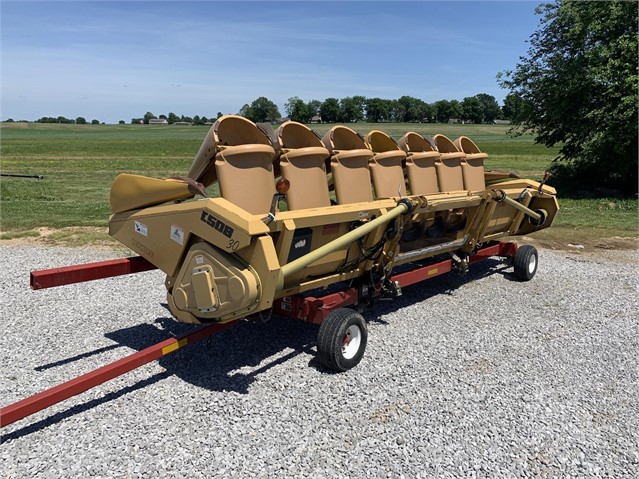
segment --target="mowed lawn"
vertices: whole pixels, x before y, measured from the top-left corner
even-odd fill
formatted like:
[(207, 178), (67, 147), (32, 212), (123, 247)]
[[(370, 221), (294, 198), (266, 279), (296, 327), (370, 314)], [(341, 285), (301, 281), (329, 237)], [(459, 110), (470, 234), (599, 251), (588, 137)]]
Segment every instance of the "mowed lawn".
[[(109, 216), (109, 189), (116, 175), (125, 172), (160, 178), (185, 175), (209, 127), (129, 125), (71, 125), (22, 123), (0, 125), (1, 145), (1, 170), (3, 174), (44, 175), (44, 180), (2, 177), (0, 185), (1, 200), (0, 223), (3, 238), (36, 235), (33, 230), (40, 227), (55, 228), (86, 226), (106, 227)], [(487, 168), (514, 171), (525, 177), (540, 179), (558, 151), (535, 144), (531, 135), (513, 137), (508, 134), (508, 127), (499, 125), (387, 124), (356, 123), (349, 125), (363, 135), (374, 129), (385, 131), (397, 139), (409, 130), (429, 136), (441, 132), (453, 139), (463, 134), (474, 140), (482, 150), (488, 153)], [(562, 209), (555, 225), (568, 235), (580, 232), (590, 237), (637, 236), (637, 201), (608, 199), (578, 200), (563, 198), (559, 192)], [(332, 125), (326, 124), (310, 125), (321, 137)], [(218, 189), (211, 187), (208, 194), (215, 196)]]

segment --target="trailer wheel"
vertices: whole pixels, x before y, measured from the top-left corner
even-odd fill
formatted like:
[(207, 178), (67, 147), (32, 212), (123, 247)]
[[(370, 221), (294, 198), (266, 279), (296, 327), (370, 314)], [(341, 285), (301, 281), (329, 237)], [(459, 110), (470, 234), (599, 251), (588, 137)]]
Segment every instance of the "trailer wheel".
[(339, 308), (332, 311), (320, 326), (317, 345), (319, 361), (327, 368), (338, 372), (343, 372), (356, 366), (363, 357), (367, 341), (367, 328), (364, 318), (356, 311), (346, 308)]
[(535, 247), (529, 245), (526, 245), (519, 247), (513, 261), (515, 277), (521, 281), (529, 281), (534, 277), (538, 266), (538, 253)]

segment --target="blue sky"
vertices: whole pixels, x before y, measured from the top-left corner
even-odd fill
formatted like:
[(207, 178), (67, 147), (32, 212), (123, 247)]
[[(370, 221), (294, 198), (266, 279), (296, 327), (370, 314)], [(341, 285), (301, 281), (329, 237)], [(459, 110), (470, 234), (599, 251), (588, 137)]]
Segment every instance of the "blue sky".
[(277, 103), (283, 115), (286, 99), (295, 95), (305, 100), (360, 95), (393, 99), (408, 94), (430, 103), (441, 99), (460, 99), (480, 93), (489, 93), (501, 101), (507, 92), (499, 88), (495, 79), (497, 72), (512, 68), (528, 48), (527, 39), (538, 27), (539, 17), (533, 13), (539, 2), (518, 1), (312, 2), (271, 2), (105, 1), (45, 2), (1, 0), (2, 52), (1, 118), (34, 120), (43, 116), (83, 117), (113, 123), (141, 116), (146, 112), (214, 116), (217, 112), (234, 113), (261, 95)]

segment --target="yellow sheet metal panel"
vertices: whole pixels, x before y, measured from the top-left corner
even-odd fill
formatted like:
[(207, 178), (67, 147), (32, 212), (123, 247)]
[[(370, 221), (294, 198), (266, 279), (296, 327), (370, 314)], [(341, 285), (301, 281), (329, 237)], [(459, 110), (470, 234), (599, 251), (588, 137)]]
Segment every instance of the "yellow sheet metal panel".
[(192, 277), (192, 284), (195, 295), (196, 304), (199, 310), (203, 312), (207, 312), (216, 310), (218, 306), (218, 302), (216, 299), (216, 293), (212, 273), (212, 269), (210, 266), (206, 265), (193, 270)]
[(210, 320), (222, 320), (247, 314), (257, 307), (261, 293), (261, 282), (254, 269), (232, 255), (204, 242), (198, 242), (191, 247), (176, 278), (171, 291), (173, 306), (177, 309), (176, 316), (182, 311), (189, 313), (197, 317)]

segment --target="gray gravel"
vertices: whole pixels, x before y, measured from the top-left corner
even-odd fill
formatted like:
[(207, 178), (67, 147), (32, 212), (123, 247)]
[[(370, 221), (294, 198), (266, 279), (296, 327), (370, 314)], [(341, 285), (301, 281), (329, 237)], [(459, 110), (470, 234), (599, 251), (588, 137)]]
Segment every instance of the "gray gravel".
[[(542, 250), (538, 275), (530, 283), (513, 282), (509, 270), (493, 259), (475, 266), (464, 280), (448, 277), (406, 289), (401, 300), (381, 304), (369, 315), (369, 344), (362, 364), (345, 374), (329, 374), (314, 361), (316, 327), (278, 318), (266, 324), (244, 322), (204, 342), (191, 346), (5, 428), (0, 453), (1, 477), (343, 477), (639, 477), (638, 261), (636, 252), (609, 253), (606, 257)], [(2, 311), (1, 402), (4, 406), (190, 328), (172, 321), (164, 306), (163, 275), (153, 272), (34, 292), (28, 288), (28, 271), (113, 257), (110, 251), (2, 245), (0, 249), (0, 299)]]

